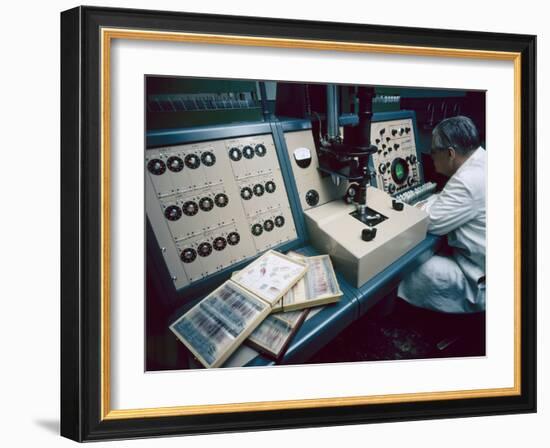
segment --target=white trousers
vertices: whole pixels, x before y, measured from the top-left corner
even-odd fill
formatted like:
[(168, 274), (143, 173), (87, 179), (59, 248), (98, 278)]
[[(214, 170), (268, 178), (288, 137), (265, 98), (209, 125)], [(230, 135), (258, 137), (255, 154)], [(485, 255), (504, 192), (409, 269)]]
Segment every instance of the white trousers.
[(448, 256), (435, 255), (406, 276), (400, 283), (398, 289), (398, 296), (415, 306), (448, 313), (468, 313), (481, 311), (485, 310), (485, 284), (478, 285), (474, 282), (468, 280), (455, 260)]

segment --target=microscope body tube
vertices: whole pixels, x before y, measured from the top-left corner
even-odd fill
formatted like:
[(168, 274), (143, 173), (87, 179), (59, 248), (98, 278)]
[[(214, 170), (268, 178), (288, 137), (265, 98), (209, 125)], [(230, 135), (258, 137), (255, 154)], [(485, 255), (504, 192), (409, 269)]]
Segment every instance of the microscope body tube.
[(331, 84), (327, 85), (327, 133), (328, 141), (332, 141), (336, 140), (339, 136), (338, 115), (338, 105), (339, 103), (338, 86)]

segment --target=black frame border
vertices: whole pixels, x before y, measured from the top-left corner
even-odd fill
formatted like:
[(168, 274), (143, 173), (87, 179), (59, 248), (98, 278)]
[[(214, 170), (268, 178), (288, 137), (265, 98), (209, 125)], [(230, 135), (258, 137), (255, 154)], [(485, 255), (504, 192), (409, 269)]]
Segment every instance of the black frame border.
[[(536, 217), (536, 36), (526, 35), (325, 22), (93, 7), (78, 7), (61, 13), (61, 346), (61, 435), (77, 441), (151, 437), (156, 436), (323, 426), (410, 420), (536, 412)], [(412, 46), (511, 52), (521, 53), (521, 358), (521, 395), (512, 396), (285, 410), (281, 411), (242, 412), (185, 416), (101, 420), (101, 365), (100, 361), (101, 307), (100, 235), (101, 230), (100, 163), (101, 48), (100, 31), (102, 27), (298, 39), (306, 39)]]

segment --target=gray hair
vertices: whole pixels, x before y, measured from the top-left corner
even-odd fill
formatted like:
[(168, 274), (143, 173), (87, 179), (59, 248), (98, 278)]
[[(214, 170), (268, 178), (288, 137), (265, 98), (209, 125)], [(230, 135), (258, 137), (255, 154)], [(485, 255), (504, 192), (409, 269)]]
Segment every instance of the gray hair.
[(442, 121), (432, 130), (432, 150), (444, 150), (451, 147), (457, 152), (463, 155), (467, 154), (479, 147), (480, 141), (478, 132), (472, 120), (465, 116), (455, 116)]

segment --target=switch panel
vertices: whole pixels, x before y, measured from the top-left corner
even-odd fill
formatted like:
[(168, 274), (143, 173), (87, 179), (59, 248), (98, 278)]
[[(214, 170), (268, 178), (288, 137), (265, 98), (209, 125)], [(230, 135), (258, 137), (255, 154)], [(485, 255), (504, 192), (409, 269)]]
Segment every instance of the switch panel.
[(371, 126), (371, 143), (377, 147), (377, 152), (371, 156), (372, 166), (376, 174), (376, 186), (393, 196), (397, 195), (422, 184), (422, 175), (416, 147), (413, 122), (412, 118), (377, 122), (373, 122)]
[(145, 159), (146, 177), (146, 211), (176, 288), (180, 289), (261, 252), (297, 238), (294, 222), (275, 147), (271, 134), (259, 136), (236, 138), (174, 146), (147, 150)]

